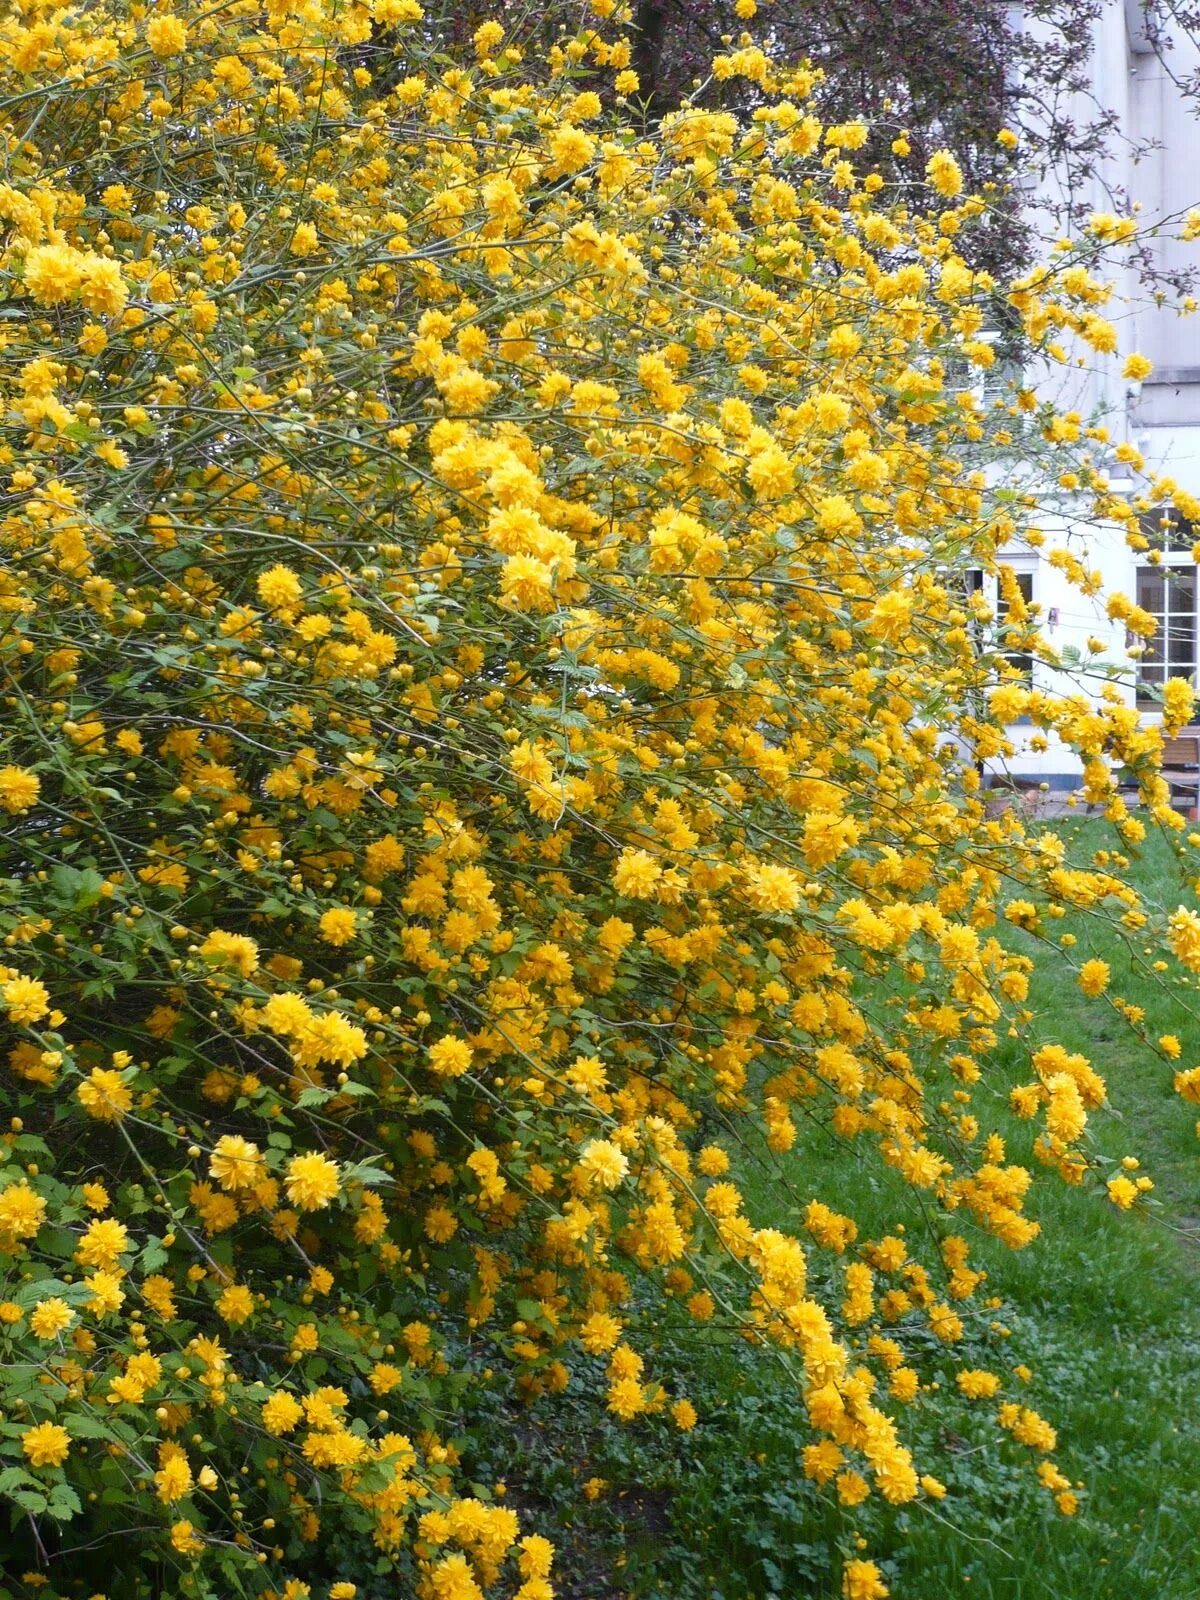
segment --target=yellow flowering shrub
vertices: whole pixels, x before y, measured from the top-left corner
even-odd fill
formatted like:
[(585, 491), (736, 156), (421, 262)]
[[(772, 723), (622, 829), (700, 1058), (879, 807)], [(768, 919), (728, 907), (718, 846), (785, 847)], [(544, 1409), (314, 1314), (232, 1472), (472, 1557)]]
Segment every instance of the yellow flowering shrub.
[[(1029, 1157), (1104, 1194), (1084, 1133), (1106, 1090), (1084, 1059), (1047, 1046), (1022, 1085), (997, 1084), (991, 1057), (1002, 1026), (1022, 1019), (1028, 963), (1001, 938), (1061, 905), (1138, 907), (1116, 871), (1068, 868), (1055, 840), (986, 814), (974, 758), (1005, 754), (1004, 722), (1022, 714), (1086, 755), (1088, 793), (1136, 843), (1110, 768), (1131, 767), (1155, 817), (1176, 828), (1150, 732), (1120, 702), (1031, 692), (1004, 663), (1037, 632), (1014, 598), (1003, 626), (982, 611), (965, 576), (1031, 527), (1032, 506), (988, 477), (1014, 445), (1053, 464), (1079, 435), (1026, 395), (991, 411), (951, 376), (983, 355), (980, 304), (1002, 288), (965, 268), (952, 242), (981, 213), (949, 151), (930, 158), (928, 180), (954, 210), (927, 222), (849, 162), (862, 124), (826, 137), (805, 106), (812, 73), (774, 68), (748, 41), (717, 62), (718, 77), (752, 85), (746, 116), (683, 108), (651, 136), (610, 107), (610, 81), (627, 90), (631, 47), (610, 4), (533, 73), (488, 22), (459, 66), (432, 49), (415, 0), (64, 8), (23, 0), (0, 19), (2, 437), (0, 806), (4, 814), (0, 1056), (13, 1120), (0, 1152), (0, 1501), (11, 1502), (16, 1558), (59, 1593), (296, 1595), (352, 1592), (338, 1555), (352, 1544), (422, 1600), (550, 1596), (552, 1549), (463, 1464), (452, 1420), (465, 1395), (501, 1378), (526, 1403), (583, 1385), (633, 1427), (657, 1416), (685, 1435), (705, 1418), (657, 1378), (633, 1296), (668, 1292), (773, 1351), (793, 1383), (804, 1472), (842, 1508), (940, 1499), (946, 1491), (904, 1441), (920, 1368), (978, 1318), (970, 1230), (1028, 1244)], [(815, 1198), (796, 1237), (757, 1224), (730, 1172), (743, 1125), (785, 1158), (802, 1115), (910, 1183), (959, 1230), (936, 1242), (872, 1237)], [(1092, 276), (1059, 266), (1006, 291), (1034, 343), (1072, 328), (1104, 349)], [(1055, 1439), (1049, 1422), (1001, 1397), (996, 1430), (1044, 1465)], [(1030, 1150), (1010, 1159), (988, 1113), (1009, 1098), (1031, 1122)], [(1080, 513), (1136, 520), (1083, 463)], [(1200, 921), (1181, 908), (1168, 937), (1184, 964), (1200, 966)], [(845, 1566), (847, 1596), (887, 1593), (874, 1561)], [(965, 1369), (959, 1390), (987, 1405), (1000, 1380)], [(1077, 980), (1099, 996), (1109, 969), (1089, 960)], [(1123, 1209), (1140, 1191), (1123, 1177), (1106, 1188)]]

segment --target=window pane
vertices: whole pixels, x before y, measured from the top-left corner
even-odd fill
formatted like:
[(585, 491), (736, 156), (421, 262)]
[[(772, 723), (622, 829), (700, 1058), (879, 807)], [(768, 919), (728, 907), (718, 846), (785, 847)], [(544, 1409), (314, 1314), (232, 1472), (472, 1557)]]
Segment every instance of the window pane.
[(1154, 691), (1162, 687), (1164, 680), (1163, 668), (1152, 665), (1148, 666), (1144, 665), (1138, 671), (1137, 684), (1137, 699), (1146, 705), (1154, 705), (1156, 701)]
[(1175, 630), (1169, 636), (1168, 659), (1173, 667), (1184, 667), (1185, 673), (1174, 672), (1172, 676), (1185, 676), (1190, 674), (1195, 662), (1195, 640), (1193, 631), (1186, 632)]
[(1192, 524), (1173, 507), (1161, 507), (1142, 516), (1139, 521), (1140, 530), (1149, 542), (1152, 548), (1171, 553), (1190, 551), (1197, 534)]
[(1161, 617), (1164, 607), (1166, 585), (1161, 570), (1153, 568), (1142, 568), (1138, 570), (1137, 589), (1137, 602), (1140, 607)]

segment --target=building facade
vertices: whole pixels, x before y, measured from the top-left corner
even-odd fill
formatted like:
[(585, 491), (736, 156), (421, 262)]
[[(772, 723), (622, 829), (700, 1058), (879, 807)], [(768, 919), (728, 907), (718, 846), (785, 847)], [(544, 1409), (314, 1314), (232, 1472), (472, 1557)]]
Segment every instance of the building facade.
[[(1122, 529), (1074, 521), (1068, 496), (1047, 501), (1044, 548), (1015, 547), (1001, 553), (1023, 597), (1037, 605), (1042, 634), (1056, 650), (1128, 669), (1118, 680), (1123, 695), (1149, 718), (1157, 716), (1153, 694), (1170, 675), (1200, 681), (1200, 585), (1194, 549), (1200, 533), (1168, 506), (1142, 524), (1152, 549), (1140, 553), (1129, 548)], [(1128, 214), (1131, 204), (1156, 265), (1163, 273), (1200, 266), (1200, 244), (1180, 242), (1177, 226), (1188, 211), (1200, 206), (1200, 100), (1187, 86), (1200, 65), (1198, 45), (1179, 30), (1157, 35), (1147, 29), (1140, 0), (1106, 0), (1093, 27), (1091, 91), (1076, 104), (1055, 109), (1082, 122), (1102, 107), (1116, 116), (1107, 154), (1082, 201), (1090, 211)], [(1121, 353), (1041, 368), (1029, 377), (1038, 392), (1087, 424), (1102, 421), (1109, 431), (1105, 469), (1114, 490), (1135, 489), (1132, 474), (1116, 455), (1120, 444), (1132, 445), (1150, 469), (1173, 479), (1183, 493), (1200, 498), (1200, 314), (1182, 314), (1177, 299), (1155, 304), (1132, 261), (1116, 269), (1116, 296), (1105, 312), (1118, 326)], [(1070, 791), (1080, 782), (1079, 758), (1029, 725), (1010, 728), (1013, 757), (988, 766), (1021, 782)], [(1157, 618), (1159, 626), (1153, 642), (1141, 651), (1106, 611), (1105, 597), (1116, 590), (1127, 595)], [(1103, 578), (1101, 595), (1086, 597), (1047, 556), (1056, 544), (1072, 550)], [(1028, 197), (1035, 218), (1053, 238), (1069, 197), (1049, 184)], [(1068, 687), (1067, 677), (1042, 661), (1018, 662), (1035, 687), (1058, 691)], [(1139, 384), (1122, 377), (1123, 357), (1137, 350), (1153, 363), (1153, 372)], [(1016, 6), (1012, 25), (1032, 28)]]

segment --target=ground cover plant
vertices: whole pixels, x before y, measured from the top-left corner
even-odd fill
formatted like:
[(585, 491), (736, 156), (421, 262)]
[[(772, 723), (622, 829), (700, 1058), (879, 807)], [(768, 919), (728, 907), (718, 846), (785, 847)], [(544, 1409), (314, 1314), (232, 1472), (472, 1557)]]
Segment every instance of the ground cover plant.
[[(1005, 1494), (1075, 1519), (1080, 1491), (1056, 1460), (1054, 1424), (1012, 1381), (983, 1262), (1039, 1236), (1032, 1198), (1059, 1185), (1119, 1221), (1151, 1204), (1150, 1178), (1093, 1137), (1107, 1088), (1083, 1053), (1030, 1035), (1028, 949), (1074, 908), (1162, 954), (1165, 973), (1200, 970), (1200, 916), (1141, 893), (1125, 856), (1154, 824), (1192, 851), (1156, 766), (1161, 740), (1121, 699), (1032, 693), (1008, 659), (1052, 653), (995, 557), (1023, 538), (1094, 593), (1086, 559), (1039, 514), (1031, 471), (1071, 496), (1072, 517), (1118, 519), (1133, 542), (1156, 504), (1200, 513), (1167, 481), (1115, 497), (1099, 464), (1104, 432), (1018, 391), (988, 405), (968, 379), (991, 364), (983, 311), (999, 294), (1047, 359), (1116, 348), (1101, 257), (1135, 235), (1114, 215), (1015, 285), (972, 272), (955, 244), (988, 210), (943, 150), (913, 171), (933, 214), (857, 162), (868, 129), (814, 116), (811, 68), (775, 65), (746, 37), (712, 65), (741, 95), (735, 111), (684, 108), (651, 131), (625, 109), (637, 86), (622, 13), (605, 2), (536, 63), (486, 20), (454, 60), (411, 1), (150, 7), (118, 1), (70, 10), (27, 4), (0, 20), (3, 454), (0, 777), (5, 1091), (12, 1113), (0, 1168), (0, 1497), (9, 1510), (4, 1581), (39, 1595), (550, 1597), (555, 1553), (545, 1527), (641, 1583), (646, 1550), (612, 1551), (602, 1472), (583, 1478), (581, 1442), (602, 1406), (608, 1450), (700, 1452), (718, 1407), (768, 1408), (793, 1442), (787, 1485), (695, 1507), (695, 1536), (742, 1537), (748, 1517), (780, 1530), (779, 1581), (881, 1600), (922, 1528)], [(979, 769), (1021, 714), (1084, 756), (1084, 790), (1113, 830), (1109, 855), (1085, 859), (981, 797)], [(1056, 976), (1135, 1030), (1143, 1025), (1112, 964), (1058, 942)], [(792, 1216), (748, 1157), (804, 1167), (809, 1127), (845, 1158)], [(1198, 1098), (1200, 1073), (1165, 1032), (1152, 1046), (1183, 1100)], [(631, 1482), (649, 1547), (668, 1537), (668, 1497)], [(870, 1198), (917, 1195), (924, 1232)], [(1116, 595), (1108, 613), (1141, 638), (1154, 622)], [(1163, 726), (1187, 722), (1191, 691), (1170, 685)], [(1115, 770), (1137, 782), (1144, 813), (1128, 813)], [(1003, 621), (974, 577), (1000, 582)]]

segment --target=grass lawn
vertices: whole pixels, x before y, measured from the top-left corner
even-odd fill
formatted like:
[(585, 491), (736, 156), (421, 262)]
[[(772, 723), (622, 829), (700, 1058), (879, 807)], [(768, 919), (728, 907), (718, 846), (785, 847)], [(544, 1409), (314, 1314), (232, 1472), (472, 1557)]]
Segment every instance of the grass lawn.
[[(1036, 959), (1029, 1035), (1006, 1041), (992, 1069), (995, 1125), (1012, 1138), (1011, 1156), (1023, 1160), (1032, 1134), (1007, 1112), (1007, 1088), (1027, 1079), (1030, 1047), (1053, 1040), (1086, 1054), (1108, 1083), (1112, 1109), (1091, 1114), (1092, 1147), (1114, 1162), (1132, 1153), (1156, 1182), (1152, 1212), (1126, 1213), (1040, 1169), (1029, 1210), (1043, 1225), (1042, 1237), (1019, 1254), (969, 1236), (974, 1264), (989, 1269), (989, 1288), (1021, 1312), (1001, 1312), (1011, 1337), (990, 1331), (984, 1317), (961, 1364), (1028, 1365), (1035, 1375), (1026, 1389), (1014, 1378), (1006, 1391), (1037, 1408), (1059, 1431), (1059, 1467), (1083, 1485), (1078, 1515), (1062, 1517), (1018, 1450), (1002, 1461), (984, 1444), (997, 1434), (990, 1407), (962, 1406), (962, 1434), (911, 1407), (904, 1424), (922, 1465), (950, 1484), (939, 1518), (925, 1511), (892, 1515), (873, 1542), (898, 1600), (954, 1595), (987, 1600), (1194, 1600), (1200, 1592), (1200, 1157), (1194, 1113), (1172, 1090), (1172, 1071), (1105, 1002), (1084, 999), (1055, 953), (1014, 932)], [(578, 1599), (634, 1593), (664, 1600), (824, 1597), (834, 1592), (835, 1542), (846, 1534), (837, 1512), (825, 1513), (803, 1477), (799, 1455), (810, 1434), (791, 1393), (739, 1339), (697, 1332), (694, 1325), (663, 1329), (654, 1367), (695, 1398), (702, 1420), (695, 1433), (666, 1447), (580, 1410), (576, 1449), (531, 1430), (514, 1473), (541, 1507), (561, 1506), (546, 1527), (560, 1548), (562, 1594)], [(885, 1232), (903, 1218), (913, 1238), (926, 1226), (913, 1190), (810, 1127), (787, 1157), (749, 1163), (739, 1176), (758, 1221), (791, 1227), (814, 1194), (854, 1214), (864, 1231)], [(1200, 1062), (1197, 988), (1168, 989), (1110, 927), (1083, 917), (1058, 925), (1078, 934), (1077, 959), (1100, 956), (1112, 966), (1112, 992), (1144, 1007), (1152, 1036), (1173, 1032), (1183, 1041), (1182, 1067)], [(1138, 883), (1151, 900), (1172, 907), (1188, 897), (1167, 841), (1153, 837), (1136, 868)], [(1113, 838), (1099, 823), (1061, 823), (1080, 862)], [(579, 1484), (599, 1474), (610, 1486), (594, 1506), (577, 1512)]]
[[(1200, 1593), (1200, 1153), (1193, 1111), (1172, 1090), (1172, 1070), (1112, 1010), (1087, 999), (1057, 970), (1053, 951), (1036, 950), (1034, 1044), (1053, 1039), (1086, 1054), (1107, 1081), (1113, 1110), (1091, 1118), (1096, 1147), (1108, 1158), (1136, 1154), (1155, 1182), (1155, 1208), (1149, 1217), (1119, 1212), (1063, 1185), (1047, 1184), (1033, 1210), (1043, 1224), (1043, 1238), (1020, 1254), (992, 1252), (992, 1286), (1025, 1310), (1016, 1334), (1045, 1382), (1036, 1404), (1058, 1426), (1062, 1468), (1086, 1483), (1080, 1515), (1073, 1519), (1018, 1514), (983, 1528), (978, 1514), (964, 1521), (961, 1535), (928, 1523), (916, 1527), (906, 1588), (914, 1597), (946, 1592), (1008, 1600), (1194, 1600)], [(1113, 992), (1144, 1007), (1152, 1036), (1174, 1032), (1183, 1044), (1182, 1067), (1200, 1061), (1197, 989), (1170, 989), (1132, 957), (1121, 937), (1090, 918), (1063, 924), (1079, 934), (1079, 960), (1095, 955), (1111, 963)], [(1153, 900), (1172, 907), (1188, 896), (1166, 841), (1151, 838), (1136, 872), (1139, 886)], [(1067, 827), (1086, 851), (1109, 842), (1098, 823)], [(995, 1546), (972, 1543), (986, 1531)]]
[[(1050, 1177), (1041, 1177), (1030, 1210), (1043, 1225), (1043, 1236), (1021, 1253), (983, 1247), (992, 1290), (1023, 1309), (1021, 1317), (1008, 1316), (1015, 1356), (1036, 1369), (1031, 1402), (1059, 1428), (1059, 1465), (1086, 1485), (1079, 1514), (1068, 1520), (1000, 1478), (962, 1476), (974, 1503), (965, 1514), (947, 1501), (944, 1523), (920, 1515), (909, 1520), (900, 1592), (922, 1599), (946, 1593), (1002, 1600), (1194, 1600), (1200, 1592), (1200, 1154), (1193, 1111), (1173, 1092), (1172, 1071), (1107, 1005), (1083, 998), (1051, 950), (1027, 941), (1037, 965), (1030, 998), (1037, 1015), (1029, 1037), (1007, 1041), (999, 1060), (1013, 1069), (996, 1087), (999, 1103), (1032, 1047), (1052, 1039), (1086, 1054), (1107, 1082), (1112, 1110), (1091, 1117), (1095, 1148), (1112, 1160), (1135, 1154), (1156, 1183), (1152, 1215), (1126, 1214)], [(1101, 919), (1079, 918), (1061, 924), (1078, 935), (1077, 958), (1100, 957), (1112, 966), (1112, 992), (1145, 1008), (1152, 1036), (1175, 1032), (1183, 1043), (1182, 1067), (1200, 1060), (1196, 988), (1169, 990)], [(788, 1165), (803, 1164), (805, 1189), (827, 1196), (840, 1193), (867, 1227), (913, 1208), (900, 1184), (869, 1189), (846, 1169), (843, 1152), (813, 1142)], [(1180, 871), (1165, 839), (1152, 836), (1136, 869), (1137, 882), (1151, 900), (1174, 907), (1181, 899)], [(1079, 860), (1112, 840), (1100, 823), (1063, 823)], [(1027, 1147), (1028, 1137), (1001, 1107), (996, 1122), (1013, 1133), (1013, 1151)]]

